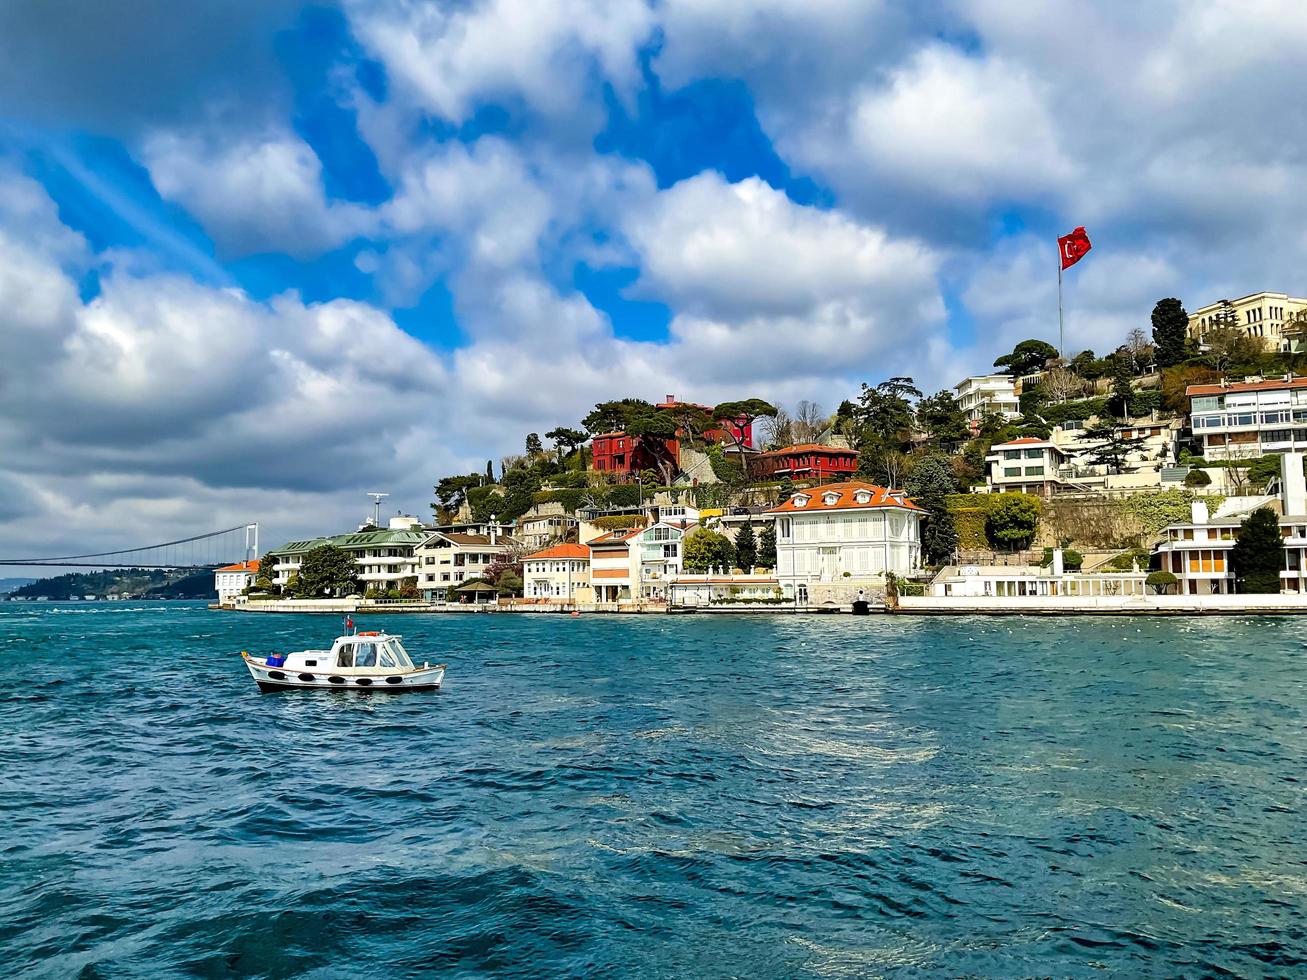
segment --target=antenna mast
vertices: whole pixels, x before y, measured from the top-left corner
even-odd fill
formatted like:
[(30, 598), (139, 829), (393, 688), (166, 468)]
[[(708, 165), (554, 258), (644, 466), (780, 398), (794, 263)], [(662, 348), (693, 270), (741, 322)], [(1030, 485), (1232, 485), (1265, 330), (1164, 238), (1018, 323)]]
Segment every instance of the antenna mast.
[(379, 511), (381, 500), (391, 495), (389, 493), (377, 492), (369, 492), (365, 494), (373, 499), (374, 507), (374, 512), (373, 525), (380, 528), (379, 517)]

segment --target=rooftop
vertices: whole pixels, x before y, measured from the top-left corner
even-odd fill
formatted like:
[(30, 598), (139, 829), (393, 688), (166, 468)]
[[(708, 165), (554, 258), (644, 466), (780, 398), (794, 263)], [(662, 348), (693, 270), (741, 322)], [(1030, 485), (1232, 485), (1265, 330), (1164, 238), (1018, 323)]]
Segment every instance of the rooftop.
[(805, 452), (826, 453), (834, 455), (858, 455), (858, 451), (850, 448), (838, 447), (816, 443), (798, 444), (768, 451), (760, 454), (762, 456), (777, 456)]
[(586, 545), (571, 543), (557, 545), (525, 556), (523, 561), (555, 559), (589, 559), (589, 549)]
[(260, 560), (257, 559), (228, 565), (215, 570), (219, 572), (258, 572), (260, 565)]
[(1287, 389), (1307, 387), (1307, 377), (1298, 377), (1290, 376), (1258, 381), (1230, 382), (1224, 383), (1191, 385), (1186, 388), (1186, 395), (1190, 397), (1231, 393)]
[[(924, 510), (914, 503), (902, 492), (859, 481), (851, 481), (823, 485), (799, 492), (766, 513), (788, 513), (827, 510), (895, 508), (917, 511)], [(798, 506), (795, 501), (801, 497), (813, 502), (813, 506)], [(865, 502), (858, 499), (860, 491), (866, 496)], [(836, 498), (827, 504), (826, 499), (830, 494)]]

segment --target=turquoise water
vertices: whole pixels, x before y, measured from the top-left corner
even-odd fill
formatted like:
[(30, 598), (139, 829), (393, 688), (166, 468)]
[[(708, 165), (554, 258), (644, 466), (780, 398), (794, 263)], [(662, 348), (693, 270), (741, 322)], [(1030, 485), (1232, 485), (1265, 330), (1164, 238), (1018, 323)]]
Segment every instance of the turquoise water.
[(333, 636), (336, 618), (215, 613), (195, 604), (0, 605), (0, 644), (10, 685), (1, 701), (0, 960), (8, 977), (515, 975), (721, 977), (1293, 975), (1307, 964), (1304, 622), (1292, 619), (1130, 620), (456, 616), (365, 619), (362, 628), (395, 627), (416, 657), (450, 662), (446, 690), (426, 695), (258, 693), (234, 651), (320, 646)]

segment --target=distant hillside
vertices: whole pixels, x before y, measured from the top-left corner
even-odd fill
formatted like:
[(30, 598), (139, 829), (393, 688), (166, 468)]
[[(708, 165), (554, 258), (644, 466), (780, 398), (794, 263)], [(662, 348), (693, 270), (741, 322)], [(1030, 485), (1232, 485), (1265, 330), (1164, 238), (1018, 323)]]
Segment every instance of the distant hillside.
[(0, 578), (0, 594), (5, 594), (38, 580), (29, 578)]
[(43, 596), (56, 600), (89, 595), (100, 597), (114, 594), (136, 598), (152, 597), (173, 598), (209, 598), (214, 596), (214, 577), (211, 571), (196, 572), (135, 568), (65, 574), (45, 579), (33, 580), (13, 590), (12, 595), (31, 597)]

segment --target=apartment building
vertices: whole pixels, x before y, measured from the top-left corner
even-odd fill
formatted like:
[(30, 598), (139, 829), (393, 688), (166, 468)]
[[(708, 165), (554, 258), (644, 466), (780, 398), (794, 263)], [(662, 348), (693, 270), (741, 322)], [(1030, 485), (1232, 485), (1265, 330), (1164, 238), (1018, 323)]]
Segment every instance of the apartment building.
[(1064, 480), (1063, 476), (1070, 455), (1052, 441), (1030, 437), (1024, 437), (992, 446), (986, 459), (989, 469), (987, 480), (991, 492), (1022, 492), (1045, 496), (1051, 495)]
[(777, 576), (787, 596), (793, 596), (798, 603), (851, 602), (860, 590), (882, 587), (887, 571), (906, 576), (921, 568), (920, 523), (924, 511), (899, 491), (853, 480), (800, 491), (766, 513), (776, 521)]
[(598, 602), (616, 602), (631, 599), (639, 579), (638, 550), (632, 550), (631, 541), (643, 533), (644, 527), (604, 533), (588, 542), (591, 562), (590, 570), (591, 584)]
[(443, 600), (449, 588), (458, 586), (467, 581), (483, 577), (488, 567), (497, 560), (510, 554), (519, 545), (495, 524), (486, 527), (486, 533), (441, 530), (429, 533), (417, 549), (416, 556), (420, 572), (419, 587), (428, 600)]
[(326, 544), (348, 552), (358, 566), (358, 578), (362, 589), (394, 589), (407, 582), (416, 582), (418, 578), (418, 561), (415, 552), (428, 535), (413, 518), (393, 518), (389, 529), (373, 529), (347, 534), (288, 542), (270, 552), (275, 561), (272, 571), (272, 581), (279, 586), (286, 586), (302, 566), (304, 557), (311, 551)]
[(966, 377), (954, 386), (955, 395), (960, 407), (966, 414), (973, 431), (977, 429), (985, 415), (997, 413), (1007, 418), (1017, 418), (1020, 414), (1019, 396), (1012, 376), (1001, 374)]
[(523, 560), (524, 595), (528, 598), (544, 598), (569, 601), (590, 596), (590, 550), (587, 546), (578, 544), (559, 544), (547, 549), (526, 555)]
[(1254, 458), (1269, 452), (1281, 452), (1307, 448), (1307, 378), (1287, 375), (1277, 379), (1188, 386), (1186, 393), (1190, 401), (1191, 424), (1194, 438), (1201, 443), (1203, 457), (1210, 459), (1231, 459)]
[(1234, 324), (1248, 336), (1261, 340), (1266, 350), (1279, 350), (1302, 349), (1302, 338), (1293, 336), (1293, 330), (1286, 334), (1285, 328), (1296, 314), (1307, 310), (1307, 298), (1292, 297), (1284, 293), (1259, 292), (1231, 300), (1221, 300), (1207, 305), (1189, 314), (1188, 335), (1202, 344), (1208, 331), (1220, 325), (1224, 317), (1232, 316)]
[(698, 525), (691, 523), (673, 523), (661, 521), (643, 530), (630, 539), (633, 561), (638, 568), (639, 596), (644, 599), (662, 600), (667, 598), (668, 583), (680, 575), (683, 568), (683, 541)]
[(1190, 522), (1171, 524), (1162, 530), (1154, 552), (1159, 567), (1177, 576), (1179, 594), (1194, 595), (1229, 594), (1236, 592), (1235, 573), (1230, 556), (1243, 521), (1258, 507), (1269, 506), (1278, 512), (1286, 564), (1280, 574), (1282, 592), (1307, 593), (1307, 480), (1303, 473), (1303, 453), (1283, 453), (1279, 496), (1235, 497), (1225, 500), (1214, 515), (1210, 515), (1206, 503), (1200, 500), (1193, 502)]

